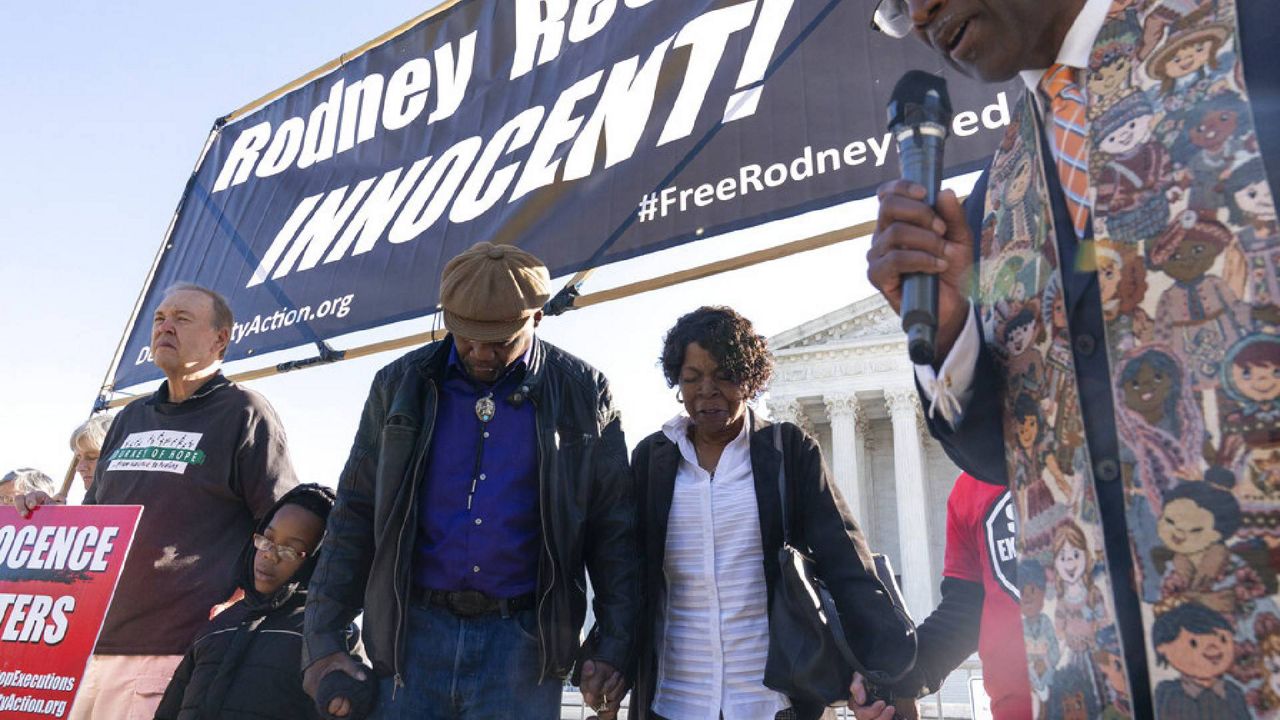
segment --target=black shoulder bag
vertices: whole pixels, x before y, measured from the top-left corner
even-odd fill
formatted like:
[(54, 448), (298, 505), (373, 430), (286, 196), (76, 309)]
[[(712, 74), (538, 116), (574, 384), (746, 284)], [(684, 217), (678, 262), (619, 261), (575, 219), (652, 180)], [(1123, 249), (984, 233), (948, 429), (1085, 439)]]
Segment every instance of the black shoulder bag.
[(913, 647), (912, 662), (897, 675), (865, 668), (849, 647), (831, 592), (817, 573), (816, 562), (792, 543), (791, 506), (785, 471), (785, 459), (781, 439), (781, 423), (774, 423), (774, 444), (782, 457), (778, 478), (783, 524), (783, 544), (779, 551), (780, 576), (772, 592), (769, 614), (769, 643), (764, 685), (797, 701), (816, 706), (845, 705), (849, 699), (849, 689), (855, 670), (865, 677), (869, 694), (891, 702), (886, 695), (889, 687), (913, 669), (917, 641), (913, 622), (907, 612), (887, 557), (874, 555), (876, 573), (885, 593), (908, 628)]

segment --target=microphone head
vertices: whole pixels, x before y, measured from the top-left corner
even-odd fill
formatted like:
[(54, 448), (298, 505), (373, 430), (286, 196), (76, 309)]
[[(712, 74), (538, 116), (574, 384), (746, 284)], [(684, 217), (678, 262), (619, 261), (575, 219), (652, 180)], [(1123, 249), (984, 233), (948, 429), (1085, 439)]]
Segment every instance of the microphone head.
[(952, 109), (945, 79), (941, 77), (919, 70), (911, 70), (904, 74), (894, 87), (888, 107), (888, 121), (890, 129), (928, 124), (936, 124), (949, 131), (952, 117)]

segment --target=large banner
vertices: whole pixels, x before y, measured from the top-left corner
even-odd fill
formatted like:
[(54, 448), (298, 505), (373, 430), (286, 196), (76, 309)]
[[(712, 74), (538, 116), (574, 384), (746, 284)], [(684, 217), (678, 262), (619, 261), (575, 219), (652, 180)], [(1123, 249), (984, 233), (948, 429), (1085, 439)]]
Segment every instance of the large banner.
[(440, 270), (448, 259), (478, 240), (516, 244), (541, 257), (555, 275), (647, 253), (718, 233), (868, 195), (898, 172), (884, 109), (895, 81), (910, 68), (946, 74), (957, 115), (946, 154), (950, 173), (974, 169), (994, 149), (1017, 88), (982, 86), (942, 67), (938, 57), (914, 39), (895, 41), (869, 28), (874, 0), (462, 0), (251, 112), (216, 126), (189, 184), (115, 374), (117, 388), (159, 377), (148, 352), (151, 318), (165, 288), (182, 280), (213, 287), (229, 297), (237, 319), (227, 359), (245, 358), (435, 311)]
[(10, 508), (0, 508), (0, 604), (0, 718), (66, 717), (75, 697), (113, 595), (142, 510), (141, 506), (47, 506), (37, 509), (29, 519), (23, 519)]

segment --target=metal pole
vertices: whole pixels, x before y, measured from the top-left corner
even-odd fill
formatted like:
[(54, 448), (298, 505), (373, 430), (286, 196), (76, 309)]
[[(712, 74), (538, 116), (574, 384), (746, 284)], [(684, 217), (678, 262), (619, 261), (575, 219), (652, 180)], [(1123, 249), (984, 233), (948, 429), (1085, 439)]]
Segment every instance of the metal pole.
[[(842, 229), (828, 232), (743, 255), (718, 261), (577, 297), (572, 307), (577, 308), (600, 304), (658, 290), (818, 249), (867, 235), (875, 229), (875, 220)], [(228, 376), (232, 381), (241, 382), (273, 376), (315, 365), (343, 361), (401, 348), (424, 344), (443, 337), (446, 333), (443, 328), (400, 338), (378, 342), (341, 351), (341, 357), (327, 358), (325, 362), (294, 361), (238, 373)], [(107, 408), (119, 407), (135, 399), (131, 396), (113, 399), (103, 405)], [(576, 275), (569, 285), (588, 277), (592, 270), (583, 270)]]
[[(121, 360), (124, 349), (142, 307), (146, 296), (150, 289), (163, 255), (168, 248), (178, 219), (200, 168), (219, 131), (219, 125), (215, 124), (206, 139), (206, 143), (201, 151), (164, 235), (162, 242), (157, 250), (147, 276), (137, 297), (129, 318), (124, 328), (100, 388), (99, 398), (112, 390), (112, 380)], [(96, 403), (89, 417), (99, 409)]]

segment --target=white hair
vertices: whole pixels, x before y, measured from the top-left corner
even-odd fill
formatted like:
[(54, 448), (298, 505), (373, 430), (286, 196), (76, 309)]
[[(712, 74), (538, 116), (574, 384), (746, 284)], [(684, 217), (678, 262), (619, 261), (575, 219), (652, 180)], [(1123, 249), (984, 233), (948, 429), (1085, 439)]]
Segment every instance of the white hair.
[(82, 450), (100, 451), (108, 430), (114, 418), (111, 414), (103, 413), (90, 418), (77, 427), (70, 436), (70, 449), (77, 454)]
[(47, 475), (37, 470), (30, 468), (19, 468), (8, 473), (0, 479), (0, 483), (13, 483), (13, 490), (15, 494), (24, 494), (35, 491), (43, 491), (51, 496), (59, 492), (54, 480)]

